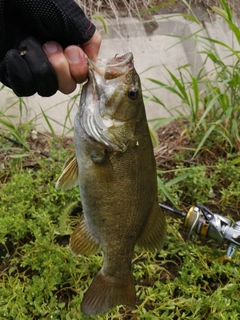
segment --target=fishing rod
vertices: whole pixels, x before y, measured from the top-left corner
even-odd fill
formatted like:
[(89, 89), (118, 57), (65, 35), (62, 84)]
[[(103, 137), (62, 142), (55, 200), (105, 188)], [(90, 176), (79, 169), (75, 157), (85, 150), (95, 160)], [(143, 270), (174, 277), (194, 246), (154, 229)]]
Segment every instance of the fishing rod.
[(38, 151), (38, 150), (31, 147), (32, 146), (27, 146), (20, 142), (4, 135), (2, 134), (0, 134), (0, 136), (6, 140), (15, 144), (21, 147), (26, 150), (30, 150), (34, 152), (36, 152), (43, 156), (47, 158), (51, 158), (55, 161), (60, 161), (54, 157), (53, 157), (49, 154), (42, 151)]
[(222, 262), (232, 261), (232, 257), (240, 245), (240, 221), (234, 222), (228, 218), (227, 218), (215, 213), (212, 213), (209, 209), (204, 206), (200, 204), (191, 207), (187, 213), (182, 212), (176, 209), (160, 203), (159, 204), (160, 207), (166, 210), (176, 214), (184, 218), (184, 227), (189, 230), (189, 234), (194, 233), (207, 238), (215, 240), (217, 244), (221, 246), (224, 242), (228, 242), (227, 252), (225, 256), (219, 258), (218, 260)]

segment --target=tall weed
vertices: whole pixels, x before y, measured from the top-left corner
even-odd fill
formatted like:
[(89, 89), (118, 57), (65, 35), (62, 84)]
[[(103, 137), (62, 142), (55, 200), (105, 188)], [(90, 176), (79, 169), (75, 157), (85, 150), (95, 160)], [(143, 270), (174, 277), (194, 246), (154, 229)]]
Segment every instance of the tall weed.
[[(220, 41), (208, 35), (205, 29), (193, 13), (189, 4), (183, 0), (183, 1), (193, 15), (184, 15), (184, 17), (189, 19), (198, 25), (199, 30), (192, 35), (196, 44), (196, 53), (204, 57), (203, 64), (194, 76), (190, 64), (180, 66), (177, 70), (177, 75), (172, 73), (166, 66), (165, 68), (169, 76), (169, 81), (163, 82), (149, 78), (149, 80), (156, 85), (169, 91), (170, 94), (175, 95), (181, 99), (181, 108), (175, 107), (180, 117), (188, 118), (189, 123), (187, 129), (190, 136), (196, 139), (197, 143), (196, 150), (193, 156), (194, 158), (204, 146), (209, 139), (219, 137), (224, 144), (226, 144), (228, 150), (240, 150), (240, 123), (239, 119), (240, 115), (240, 56), (239, 52), (240, 46), (240, 31), (237, 24), (234, 20), (233, 13), (225, 0), (219, 0), (223, 8), (213, 7), (213, 10), (222, 17), (225, 22), (232, 39), (231, 44)], [(167, 109), (168, 107), (152, 93), (151, 100)], [(207, 64), (212, 66), (211, 70), (207, 69)], [(220, 56), (219, 52), (224, 52), (224, 57)], [(181, 42), (187, 38), (181, 37)], [(198, 52), (198, 46), (202, 49)], [(184, 108), (184, 113), (181, 109)]]

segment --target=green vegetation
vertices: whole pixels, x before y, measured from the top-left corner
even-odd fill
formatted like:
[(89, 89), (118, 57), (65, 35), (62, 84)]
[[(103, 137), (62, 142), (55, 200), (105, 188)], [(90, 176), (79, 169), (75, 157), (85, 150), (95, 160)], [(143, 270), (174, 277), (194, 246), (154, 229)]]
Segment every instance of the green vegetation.
[[(100, 268), (102, 261), (102, 254), (76, 257), (72, 255), (67, 245), (69, 236), (81, 213), (81, 209), (70, 210), (69, 205), (78, 199), (78, 188), (68, 192), (55, 191), (54, 185), (63, 164), (46, 160), (40, 160), (41, 169), (21, 169), (22, 159), (12, 159), (9, 171), (1, 173), (1, 205), (0, 214), (1, 224), (0, 237), (1, 267), (0, 286), (1, 290), (0, 303), (0, 319), (87, 319), (79, 312), (79, 305), (85, 291), (94, 275)], [(159, 253), (152, 254), (136, 250), (134, 266), (137, 294), (137, 307), (133, 310), (118, 308), (107, 315), (96, 317), (96, 319), (128, 319), (136, 314), (136, 319), (157, 319), (160, 314), (163, 319), (238, 319), (240, 308), (238, 300), (240, 287), (239, 266), (240, 268), (239, 251), (232, 263), (222, 264), (216, 260), (211, 263), (208, 259), (215, 259), (225, 254), (225, 248), (219, 248), (212, 242), (208, 242), (203, 245), (197, 237), (186, 240), (186, 233), (182, 229), (182, 220), (168, 218), (168, 235), (164, 249)], [(219, 163), (213, 179), (206, 177), (203, 168), (197, 166), (187, 178), (174, 185), (175, 194), (185, 191), (187, 200), (198, 196), (202, 200), (208, 199), (211, 183), (219, 184), (226, 178), (234, 184), (239, 178), (239, 170), (237, 178), (229, 163)], [(230, 209), (237, 199), (229, 187), (219, 198)], [(66, 152), (62, 150), (62, 157), (66, 156)], [(240, 191), (238, 186), (238, 199)]]
[[(102, 263), (102, 254), (76, 257), (71, 254), (68, 245), (69, 237), (82, 212), (79, 198), (78, 187), (66, 192), (55, 190), (55, 184), (65, 160), (71, 154), (72, 146), (68, 140), (56, 135), (46, 114), (38, 115), (45, 119), (51, 134), (45, 135), (38, 147), (40, 151), (42, 145), (57, 161), (43, 156), (31, 149), (32, 143), (31, 133), (34, 122), (14, 124), (12, 117), (6, 117), (2, 109), (0, 116), (1, 131), (5, 136), (13, 138), (23, 145), (15, 145), (0, 135), (0, 319), (13, 320), (32, 320), (54, 319), (71, 320), (90, 319), (81, 314), (79, 306), (83, 295)], [(213, 63), (214, 79), (207, 76), (202, 68), (197, 75), (192, 75), (188, 66), (179, 67), (179, 77), (171, 75), (171, 83), (161, 83), (156, 79), (150, 80), (159, 86), (167, 88), (171, 94), (177, 94), (190, 112), (189, 118), (182, 114), (173, 122), (182, 128), (185, 144), (162, 165), (157, 154), (159, 193), (159, 200), (186, 211), (196, 202), (204, 204), (213, 211), (231, 218), (235, 221), (239, 220), (240, 179), (239, 96), (239, 52), (218, 41), (205, 37), (205, 63), (210, 59)], [(216, 259), (226, 254), (226, 246), (219, 248), (215, 242), (203, 240), (194, 235), (190, 236), (183, 228), (182, 220), (168, 215), (168, 235), (163, 250), (152, 254), (136, 249), (134, 260), (134, 276), (136, 281), (137, 303), (134, 309), (119, 307), (104, 315), (92, 318), (100, 320), (123, 319), (161, 319), (224, 320), (240, 318), (240, 252), (236, 253), (232, 262), (223, 264)], [(225, 2), (221, 0), (223, 10), (215, 9), (225, 20), (235, 38), (239, 41), (240, 31), (234, 23), (231, 12)], [(213, 45), (225, 46), (231, 59), (232, 64), (225, 64), (217, 55)], [(27, 107), (23, 99), (16, 99), (21, 114), (23, 109)], [(152, 95), (151, 99), (158, 103), (163, 104)], [(194, 35), (201, 40), (203, 36), (199, 33)], [(75, 103), (77, 96), (68, 105)], [(65, 133), (71, 129), (65, 127)], [(66, 119), (70, 116), (67, 111)]]
[[(166, 84), (155, 79), (148, 79), (160, 88), (165, 88), (172, 95), (176, 95), (180, 100), (180, 106), (176, 106), (175, 109), (178, 113), (177, 118), (187, 118), (188, 123), (186, 128), (187, 134), (196, 140), (197, 144), (194, 149), (193, 158), (210, 142), (223, 143), (227, 151), (231, 152), (240, 151), (240, 136), (239, 132), (240, 126), (239, 120), (240, 116), (240, 99), (239, 95), (240, 85), (240, 56), (239, 52), (240, 38), (240, 30), (234, 22), (233, 16), (231, 11), (225, 0), (219, 0), (223, 9), (213, 6), (213, 10), (220, 15), (225, 20), (227, 28), (232, 32), (231, 36), (232, 46), (208, 36), (202, 24), (193, 13), (190, 6), (187, 1), (182, 0), (192, 14), (183, 16), (197, 25), (198, 29), (192, 36), (196, 44), (196, 50), (202, 49), (197, 53), (205, 58), (202, 65), (194, 76), (190, 65), (182, 65), (177, 70), (178, 76), (174, 75), (169, 69), (165, 67), (170, 79)], [(169, 110), (169, 106), (165, 105), (160, 99), (150, 92), (150, 96), (151, 100)], [(221, 48), (224, 53), (224, 57), (220, 57), (217, 48)], [(185, 39), (181, 37), (180, 41), (188, 40), (189, 36)], [(209, 72), (207, 66), (211, 65), (212, 68)], [(182, 112), (183, 108), (185, 112)]]
[[(1, 224), (0, 237), (1, 267), (0, 286), (1, 290), (0, 303), (0, 319), (87, 319), (79, 312), (79, 305), (83, 295), (95, 273), (99, 270), (102, 262), (102, 255), (84, 256), (76, 257), (72, 255), (67, 245), (70, 234), (82, 211), (76, 208), (69, 213), (69, 205), (78, 199), (78, 188), (68, 192), (55, 191), (54, 185), (62, 165), (48, 160), (41, 160), (41, 170), (21, 169), (22, 160), (12, 159), (10, 174), (1, 172)], [(203, 245), (197, 237), (186, 240), (186, 234), (182, 229), (182, 220), (168, 218), (168, 235), (164, 249), (159, 253), (152, 254), (136, 250), (134, 265), (134, 273), (136, 281), (137, 297), (137, 308), (131, 311), (123, 308), (118, 308), (107, 315), (96, 317), (96, 319), (128, 319), (136, 314), (136, 319), (157, 319), (160, 314), (165, 319), (237, 319), (240, 314), (240, 308), (238, 300), (240, 285), (239, 266), (240, 268), (239, 251), (232, 263), (222, 264), (216, 260), (211, 263), (208, 259), (215, 259), (225, 254), (225, 249), (217, 247), (212, 241)], [(234, 183), (239, 178), (240, 172), (236, 178), (230, 164), (219, 164), (214, 179), (205, 177), (203, 168), (196, 167), (187, 178), (174, 185), (175, 192), (186, 192), (186, 197), (191, 198), (193, 193), (202, 200), (208, 198), (210, 185), (215, 178), (215, 183), (225, 180), (227, 173), (222, 177), (223, 171), (228, 172), (228, 179)], [(226, 202), (226, 207), (231, 208), (235, 198), (231, 193), (226, 192), (219, 198)], [(194, 180), (200, 182), (194, 184)]]

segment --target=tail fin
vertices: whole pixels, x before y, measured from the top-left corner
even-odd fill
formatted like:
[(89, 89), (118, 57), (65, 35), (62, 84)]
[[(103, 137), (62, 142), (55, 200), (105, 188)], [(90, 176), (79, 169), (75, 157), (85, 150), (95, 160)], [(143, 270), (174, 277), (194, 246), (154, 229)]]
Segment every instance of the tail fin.
[(81, 305), (81, 309), (84, 314), (88, 316), (93, 315), (101, 314), (118, 305), (124, 304), (125, 305), (135, 305), (135, 293), (134, 280), (132, 274), (127, 278), (120, 280), (110, 276), (105, 276), (101, 269), (93, 280), (88, 290), (85, 294)]

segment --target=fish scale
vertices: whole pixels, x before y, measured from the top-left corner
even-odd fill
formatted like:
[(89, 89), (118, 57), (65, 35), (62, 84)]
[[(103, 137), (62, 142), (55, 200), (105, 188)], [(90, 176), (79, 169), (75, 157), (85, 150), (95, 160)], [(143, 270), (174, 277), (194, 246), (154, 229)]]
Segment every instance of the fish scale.
[[(164, 215), (157, 202), (157, 184), (156, 167), (151, 139), (147, 122), (140, 81), (133, 64), (133, 56), (130, 52), (123, 56), (110, 59), (101, 60), (96, 63), (90, 62), (89, 80), (83, 87), (81, 97), (79, 111), (75, 118), (74, 127), (74, 140), (76, 161), (68, 160), (62, 174), (57, 183), (57, 187), (68, 188), (68, 183), (71, 187), (78, 180), (84, 215), (72, 234), (70, 241), (70, 248), (74, 254), (93, 254), (101, 248), (104, 254), (102, 267), (93, 280), (88, 290), (84, 295), (81, 305), (82, 312), (87, 315), (95, 315), (103, 313), (118, 305), (124, 304), (133, 306), (135, 302), (135, 290), (132, 269), (132, 261), (135, 245), (147, 250), (160, 250), (164, 242), (166, 231), (166, 224)], [(88, 129), (89, 122), (84, 121), (85, 113), (93, 119), (96, 115), (103, 117), (107, 114), (111, 118), (112, 126), (103, 121), (98, 121), (98, 130)]]

